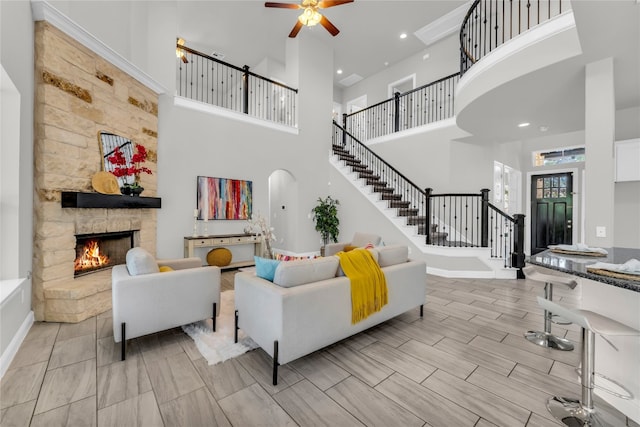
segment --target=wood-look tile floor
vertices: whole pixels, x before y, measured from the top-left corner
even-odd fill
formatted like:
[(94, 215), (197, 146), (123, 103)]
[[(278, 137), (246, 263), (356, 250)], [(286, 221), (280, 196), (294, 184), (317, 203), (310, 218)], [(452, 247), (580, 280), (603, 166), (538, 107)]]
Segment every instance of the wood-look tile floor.
[[(580, 387), (573, 369), (579, 363), (580, 345), (571, 353), (537, 347), (523, 338), (524, 330), (542, 328), (543, 318), (534, 298), (541, 293), (540, 284), (526, 280), (447, 279), (428, 275), (424, 318), (416, 309), (320, 351), (280, 367), (278, 386), (271, 385), (271, 360), (260, 348), (212, 367), (201, 356), (191, 339), (178, 328), (129, 341), (127, 361), (119, 361), (120, 345), (114, 345), (110, 311), (77, 324), (35, 323), (0, 384), (0, 426), (13, 426), (256, 426), (322, 425), (331, 426), (558, 426), (544, 407), (547, 398), (556, 395), (579, 397)], [(580, 338), (578, 327), (553, 325), (554, 333), (574, 340)], [(577, 300), (570, 290), (555, 289), (555, 300), (573, 306)], [(233, 289), (234, 272), (224, 272), (222, 290)], [(615, 410), (620, 426), (638, 426)], [(599, 398), (597, 404), (607, 407)]]

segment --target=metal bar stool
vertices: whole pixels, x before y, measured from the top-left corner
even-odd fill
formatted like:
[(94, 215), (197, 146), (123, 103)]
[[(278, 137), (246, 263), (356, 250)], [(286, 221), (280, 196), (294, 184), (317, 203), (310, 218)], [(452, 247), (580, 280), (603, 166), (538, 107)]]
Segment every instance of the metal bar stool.
[[(544, 331), (527, 331), (524, 335), (526, 339), (535, 344), (545, 347), (566, 351), (570, 351), (574, 349), (574, 345), (568, 340), (551, 334), (551, 326), (553, 315), (550, 311), (545, 310), (544, 315)], [(532, 280), (545, 283), (544, 290), (544, 298), (549, 301), (553, 301), (553, 288), (554, 284), (564, 285), (573, 290), (577, 285), (577, 281), (573, 278), (550, 275), (541, 273), (531, 266), (527, 266), (522, 269), (526, 278)]]
[[(602, 315), (586, 310), (572, 310), (538, 296), (538, 303), (546, 310), (558, 314), (576, 324), (582, 327), (583, 348), (582, 348), (580, 377), (582, 387), (580, 400), (574, 398), (556, 397), (549, 398), (547, 402), (547, 408), (553, 416), (567, 426), (610, 426), (616, 424), (607, 419), (607, 414), (594, 408), (593, 399), (593, 388), (597, 387), (624, 399), (632, 399), (633, 395), (625, 387), (611, 379), (594, 373), (595, 359), (595, 334), (599, 335), (616, 350), (618, 349), (604, 336), (635, 336), (640, 335), (640, 331)], [(619, 393), (606, 388), (595, 385), (594, 375), (600, 376), (611, 382), (622, 390), (624, 394)]]

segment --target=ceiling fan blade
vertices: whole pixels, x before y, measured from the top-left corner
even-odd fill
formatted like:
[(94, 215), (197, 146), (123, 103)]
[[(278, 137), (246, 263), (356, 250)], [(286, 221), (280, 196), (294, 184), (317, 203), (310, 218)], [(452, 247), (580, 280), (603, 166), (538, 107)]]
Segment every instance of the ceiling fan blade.
[(297, 9), (302, 8), (300, 4), (285, 3), (273, 2), (265, 2), (265, 7), (278, 8)]
[(298, 20), (297, 19), (296, 24), (290, 33), (288, 37), (293, 38), (295, 38), (302, 27), (304, 25)]
[(322, 9), (349, 3), (353, 2), (355, 0), (323, 0), (318, 3), (318, 8)]
[(323, 14), (320, 21), (321, 25), (334, 36), (335, 36), (340, 32), (338, 28), (333, 25)]

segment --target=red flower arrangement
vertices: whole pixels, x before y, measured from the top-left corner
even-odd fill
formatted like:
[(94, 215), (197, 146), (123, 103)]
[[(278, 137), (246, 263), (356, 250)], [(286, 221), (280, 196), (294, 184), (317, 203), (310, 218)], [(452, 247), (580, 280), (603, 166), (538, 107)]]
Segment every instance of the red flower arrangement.
[(120, 149), (120, 147), (117, 147), (112, 155), (107, 158), (115, 167), (113, 171), (110, 171), (117, 177), (123, 177), (134, 176), (134, 181), (131, 185), (125, 181), (125, 185), (129, 185), (133, 187), (139, 187), (139, 179), (141, 173), (152, 174), (151, 169), (140, 165), (145, 162), (147, 158), (147, 152), (145, 147), (141, 145), (136, 145), (136, 153), (132, 155), (131, 164), (128, 163), (124, 155)]

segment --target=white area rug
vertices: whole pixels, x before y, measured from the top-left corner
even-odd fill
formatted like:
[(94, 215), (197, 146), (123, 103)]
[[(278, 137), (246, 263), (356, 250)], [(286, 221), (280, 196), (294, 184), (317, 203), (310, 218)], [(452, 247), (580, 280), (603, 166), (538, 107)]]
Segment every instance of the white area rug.
[(236, 357), (258, 347), (256, 343), (244, 334), (242, 330), (238, 330), (238, 343), (234, 343), (234, 338), (235, 320), (234, 291), (226, 291), (221, 293), (221, 302), (220, 312), (216, 322), (216, 333), (212, 332), (212, 320), (209, 319), (187, 325), (181, 327), (194, 341), (199, 351), (207, 360), (209, 365), (214, 365), (231, 358)]

